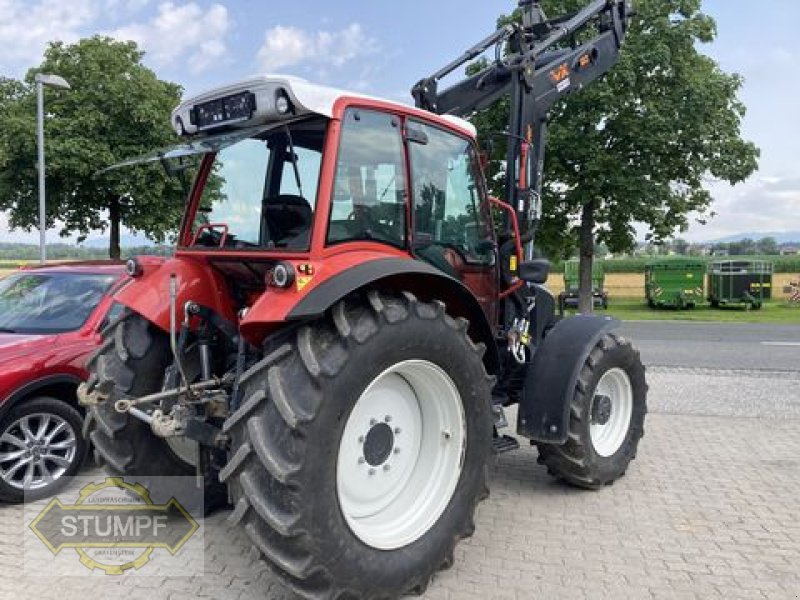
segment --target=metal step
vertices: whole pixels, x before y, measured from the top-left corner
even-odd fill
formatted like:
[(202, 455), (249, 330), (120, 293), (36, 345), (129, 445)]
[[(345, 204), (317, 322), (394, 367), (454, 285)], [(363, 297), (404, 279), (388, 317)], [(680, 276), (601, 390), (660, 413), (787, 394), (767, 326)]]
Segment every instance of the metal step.
[(504, 435), (493, 438), (493, 449), (495, 454), (500, 454), (516, 450), (520, 447), (519, 441), (512, 437), (507, 435)]

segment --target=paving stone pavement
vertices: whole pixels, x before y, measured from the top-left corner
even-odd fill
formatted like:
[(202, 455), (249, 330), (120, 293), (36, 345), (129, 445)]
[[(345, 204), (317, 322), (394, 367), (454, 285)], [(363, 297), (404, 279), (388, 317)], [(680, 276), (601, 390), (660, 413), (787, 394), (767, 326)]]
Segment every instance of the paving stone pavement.
[[(491, 497), (478, 508), (476, 536), (458, 546), (455, 567), (438, 575), (424, 597), (431, 600), (508, 599), (747, 599), (800, 599), (800, 422), (796, 408), (800, 403), (800, 374), (772, 378), (762, 373), (700, 373), (683, 369), (655, 369), (651, 377), (650, 413), (639, 455), (625, 478), (598, 493), (574, 490), (551, 480), (536, 462), (536, 450), (530, 447), (497, 458), (492, 472)], [(224, 513), (206, 519), (204, 577), (36, 577), (23, 575), (21, 508), (0, 505), (0, 599), (74, 599), (137, 598), (175, 600), (194, 598), (287, 600), (294, 598), (253, 557), (243, 534), (227, 525)], [(757, 402), (749, 401), (738, 417), (737, 383), (770, 408), (760, 415)], [(784, 395), (776, 403), (776, 389)]]

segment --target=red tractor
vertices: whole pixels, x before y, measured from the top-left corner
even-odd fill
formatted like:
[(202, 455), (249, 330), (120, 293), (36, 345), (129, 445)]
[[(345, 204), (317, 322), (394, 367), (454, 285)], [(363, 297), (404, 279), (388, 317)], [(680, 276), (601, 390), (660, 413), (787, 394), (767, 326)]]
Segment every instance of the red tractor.
[[(646, 383), (638, 352), (614, 332), (615, 320), (585, 316), (558, 320), (546, 283), (548, 262), (533, 258), (533, 237), (538, 220), (547, 113), (556, 100), (602, 76), (616, 61), (631, 14), (625, 0), (597, 0), (575, 15), (547, 21), (537, 2), (522, 1), (523, 23), (505, 27), (414, 88), (416, 108), (281, 77), (258, 77), (190, 99), (173, 111), (173, 124), (187, 143), (157, 156), (160, 160), (202, 154), (173, 259), (132, 259), (127, 268), (136, 280), (115, 295), (128, 310), (105, 329), (103, 346), (90, 361), (91, 378), (81, 389), (82, 401), (90, 407), (88, 431), (97, 453), (111, 470), (122, 475), (198, 475), (212, 504), (219, 496), (231, 499), (231, 521), (240, 524), (276, 574), (301, 595), (316, 598), (390, 598), (424, 589), (435, 572), (452, 564), (455, 544), (473, 533), (475, 505), (488, 494), (486, 475), (491, 454), (516, 448), (516, 439), (498, 432), (506, 425), (505, 408), (517, 404), (517, 432), (538, 447), (539, 459), (555, 477), (587, 489), (602, 488), (624, 475), (644, 430)], [(506, 203), (488, 196), (473, 125), (461, 119), (505, 96), (511, 99)], [(438, 80), (495, 45), (498, 59), (482, 72), (441, 92)], [(506, 215), (495, 231), (493, 210)]]

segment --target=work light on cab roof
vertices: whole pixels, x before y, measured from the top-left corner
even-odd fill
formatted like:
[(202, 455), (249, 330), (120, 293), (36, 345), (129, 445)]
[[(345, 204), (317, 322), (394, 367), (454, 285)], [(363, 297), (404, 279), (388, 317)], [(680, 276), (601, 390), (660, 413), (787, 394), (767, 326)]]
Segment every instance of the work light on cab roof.
[(172, 122), (178, 135), (185, 136), (238, 126), (255, 125), (282, 119), (295, 114), (297, 99), (290, 96), (290, 80), (283, 78), (269, 78), (265, 76), (246, 80), (232, 85), (228, 85), (194, 97), (184, 102), (173, 111)]

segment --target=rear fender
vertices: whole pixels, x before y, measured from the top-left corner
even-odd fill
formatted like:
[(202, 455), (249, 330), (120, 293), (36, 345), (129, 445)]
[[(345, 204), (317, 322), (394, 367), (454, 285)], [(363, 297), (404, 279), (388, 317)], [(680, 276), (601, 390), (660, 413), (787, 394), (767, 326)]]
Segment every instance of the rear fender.
[(517, 429), (518, 433), (534, 441), (552, 444), (564, 444), (567, 440), (570, 405), (580, 371), (590, 352), (605, 333), (619, 326), (619, 321), (609, 317), (585, 316), (581, 315), (561, 320), (548, 332), (541, 345), (536, 351), (526, 376), (522, 400), (519, 407)]
[[(306, 321), (319, 318), (329, 309), (345, 297), (359, 290), (368, 288), (411, 292), (422, 300), (441, 300), (447, 307), (447, 313), (454, 317), (462, 317), (470, 321), (469, 332), (472, 341), (485, 343), (487, 350), (484, 361), (490, 373), (496, 373), (499, 365), (497, 346), (492, 333), (492, 329), (478, 301), (464, 285), (429, 264), (409, 258), (384, 257), (349, 265), (342, 269), (336, 269), (332, 259), (328, 259), (324, 265), (320, 265), (319, 277), (300, 295), (295, 292), (273, 290), (266, 293), (251, 307), (241, 325), (243, 333), (251, 342), (256, 343), (275, 329), (288, 323)], [(323, 278), (322, 268), (330, 274)]]
[(226, 284), (222, 276), (208, 265), (198, 261), (183, 257), (166, 260), (142, 258), (137, 259), (142, 267), (142, 274), (115, 294), (114, 300), (126, 306), (153, 323), (161, 329), (168, 332), (170, 327), (170, 277), (175, 273), (177, 286), (176, 304), (179, 322), (182, 318), (183, 305), (190, 301), (211, 309), (229, 321), (236, 322)]

